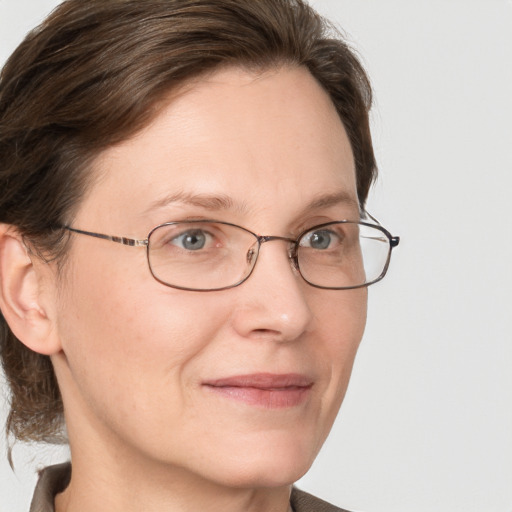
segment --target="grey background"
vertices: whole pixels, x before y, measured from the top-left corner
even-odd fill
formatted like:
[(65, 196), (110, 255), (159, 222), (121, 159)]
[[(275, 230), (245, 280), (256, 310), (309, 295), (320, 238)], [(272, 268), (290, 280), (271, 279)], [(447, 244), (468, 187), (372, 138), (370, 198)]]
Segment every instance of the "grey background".
[[(312, 4), (342, 27), (362, 56), (374, 83), (376, 100), (372, 118), (374, 138), (381, 174), (367, 207), (386, 227), (403, 238), (387, 279), (371, 289), (368, 326), (341, 414), (315, 466), (298, 485), (346, 508), (362, 512), (510, 512), (512, 508), (512, 223), (509, 208), (512, 185), (512, 1), (506, 0), (312, 0)], [(4, 458), (0, 459), (0, 512), (26, 512), (35, 480), (34, 469), (66, 456), (61, 450), (19, 445), (15, 450), (17, 472), (13, 475)], [(58, 1), (46, 0), (0, 0), (0, 62), (4, 61), (28, 29), (39, 21)], [(0, 422), (5, 417), (5, 406), (0, 406)]]

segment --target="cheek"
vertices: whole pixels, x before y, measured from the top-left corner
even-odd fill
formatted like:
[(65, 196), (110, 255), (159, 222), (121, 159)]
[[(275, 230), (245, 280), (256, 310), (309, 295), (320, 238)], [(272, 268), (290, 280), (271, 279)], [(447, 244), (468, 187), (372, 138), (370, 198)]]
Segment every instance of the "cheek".
[[(79, 395), (83, 397), (96, 414), (104, 420), (109, 411), (116, 410), (116, 422), (133, 421), (134, 410), (158, 411), (157, 403), (166, 389), (174, 391), (165, 395), (169, 407), (179, 411), (186, 399), (186, 382), (194, 362), (206, 348), (224, 320), (222, 311), (230, 311), (206, 294), (188, 293), (166, 287), (155, 281), (149, 274), (145, 275), (142, 261), (142, 272), (134, 271), (133, 262), (129, 265), (118, 264), (114, 271), (111, 265), (103, 267), (100, 254), (92, 266), (83, 261), (75, 264), (66, 277), (60, 308), (59, 331), (73, 384)], [(156, 420), (148, 415), (147, 422)]]
[(323, 410), (328, 418), (327, 425), (333, 422), (345, 395), (357, 351), (364, 332), (367, 308), (367, 288), (360, 289), (335, 292), (339, 295), (326, 302), (322, 310), (322, 334), (319, 338), (323, 341), (317, 345), (317, 350), (323, 353), (319, 359), (323, 361), (322, 373), (326, 376), (326, 387), (323, 397)]
[[(352, 290), (343, 290), (330, 292), (321, 290), (324, 294), (318, 302), (315, 318), (318, 330), (330, 354), (346, 355), (355, 354), (365, 329), (367, 309), (367, 288), (361, 288)], [(334, 368), (341, 358), (336, 358), (331, 363)]]

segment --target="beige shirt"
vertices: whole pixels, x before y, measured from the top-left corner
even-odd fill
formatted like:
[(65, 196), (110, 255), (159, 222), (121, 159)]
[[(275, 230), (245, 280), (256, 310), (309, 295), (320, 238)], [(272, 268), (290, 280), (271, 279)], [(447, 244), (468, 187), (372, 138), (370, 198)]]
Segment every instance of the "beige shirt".
[[(69, 483), (71, 476), (71, 463), (65, 463), (58, 465), (49, 467), (41, 471), (39, 480), (35, 491), (30, 509), (30, 512), (55, 512), (54, 501), (55, 495), (64, 490)], [(294, 487), (291, 496), (291, 505), (293, 512), (349, 512), (339, 508), (299, 490)]]

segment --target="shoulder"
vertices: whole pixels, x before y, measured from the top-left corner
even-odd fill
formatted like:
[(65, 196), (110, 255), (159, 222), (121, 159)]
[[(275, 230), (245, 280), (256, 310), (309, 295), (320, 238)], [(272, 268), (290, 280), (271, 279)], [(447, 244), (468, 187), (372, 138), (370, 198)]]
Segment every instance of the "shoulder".
[(349, 512), (344, 509), (339, 508), (294, 487), (292, 490), (291, 499), (291, 504), (294, 512)]
[(39, 473), (39, 479), (35, 490), (30, 509), (30, 512), (54, 512), (54, 499), (57, 494), (65, 489), (69, 483), (71, 475), (71, 463), (64, 463), (58, 465), (47, 467)]

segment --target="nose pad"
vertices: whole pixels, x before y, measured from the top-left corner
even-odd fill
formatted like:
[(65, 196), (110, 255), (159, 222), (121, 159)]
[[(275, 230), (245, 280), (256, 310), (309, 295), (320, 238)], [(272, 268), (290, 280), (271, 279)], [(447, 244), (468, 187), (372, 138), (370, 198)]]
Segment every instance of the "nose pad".
[(254, 244), (248, 251), (246, 256), (247, 264), (251, 267), (253, 266), (258, 253), (257, 248), (257, 244)]
[(289, 248), (288, 249), (288, 257), (291, 263), (292, 268), (295, 272), (296, 274), (300, 275), (300, 273), (298, 263), (297, 248), (295, 244), (290, 244)]
[(273, 241), (285, 241), (289, 242), (289, 246), (287, 252), (290, 263), (293, 270), (297, 275), (301, 275), (298, 264), (297, 248), (296, 245), (287, 239), (282, 238), (278, 237), (266, 237), (259, 244), (257, 243), (250, 247), (246, 255), (246, 260), (249, 267), (252, 268), (255, 264), (258, 256), (261, 249), (261, 244), (266, 242)]

